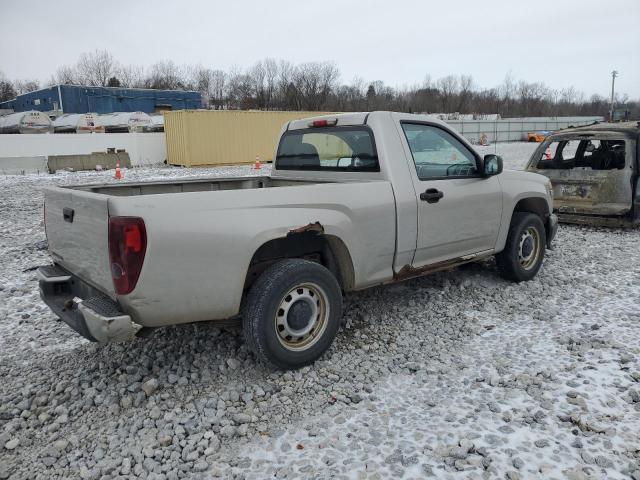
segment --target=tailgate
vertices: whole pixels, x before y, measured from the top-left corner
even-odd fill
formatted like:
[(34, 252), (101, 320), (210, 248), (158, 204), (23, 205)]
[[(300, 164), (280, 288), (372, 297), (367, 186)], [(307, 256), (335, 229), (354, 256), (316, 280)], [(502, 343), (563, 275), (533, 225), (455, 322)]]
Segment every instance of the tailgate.
[(109, 268), (108, 247), (108, 196), (64, 188), (46, 188), (45, 193), (45, 224), (49, 250), (55, 262), (59, 264), (83, 280), (114, 297), (114, 289)]

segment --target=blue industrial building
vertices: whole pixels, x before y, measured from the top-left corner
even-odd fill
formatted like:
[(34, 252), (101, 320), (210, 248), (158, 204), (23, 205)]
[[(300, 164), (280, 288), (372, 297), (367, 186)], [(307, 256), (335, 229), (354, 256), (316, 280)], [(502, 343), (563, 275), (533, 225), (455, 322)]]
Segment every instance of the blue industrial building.
[(171, 110), (194, 109), (202, 108), (201, 93), (194, 91), (163, 90), (110, 87), (99, 87), (68, 85), (58, 85), (23, 94), (14, 99), (0, 103), (0, 109), (12, 109), (16, 112), (35, 110), (46, 112), (54, 110), (59, 110), (65, 113), (85, 113), (94, 112), (100, 114), (119, 112), (141, 111), (147, 113)]

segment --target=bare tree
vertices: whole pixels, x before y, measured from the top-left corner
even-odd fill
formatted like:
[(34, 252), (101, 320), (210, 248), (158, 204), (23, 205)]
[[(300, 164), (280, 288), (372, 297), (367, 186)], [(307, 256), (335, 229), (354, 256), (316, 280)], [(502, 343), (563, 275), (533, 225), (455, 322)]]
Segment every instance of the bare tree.
[(57, 69), (56, 73), (53, 78), (55, 84), (72, 85), (76, 84), (80, 84), (81, 82), (74, 67), (69, 65), (63, 65)]
[(458, 79), (453, 75), (448, 75), (448, 76), (438, 79), (436, 85), (440, 95), (441, 101), (442, 111), (446, 113), (451, 111), (453, 107), (453, 101), (458, 92), (459, 88)]
[(292, 110), (299, 109), (299, 93), (293, 82), (296, 69), (294, 65), (287, 61), (281, 61), (279, 64), (279, 70), (276, 81), (277, 96), (279, 99), (279, 108), (286, 110)]
[(231, 105), (234, 108), (245, 109), (252, 109), (256, 108), (255, 95), (255, 85), (251, 76), (240, 69), (234, 66), (228, 76), (228, 94)]
[(40, 83), (36, 80), (33, 79), (29, 80), (16, 80), (12, 83), (17, 94), (19, 95), (40, 89)]
[(154, 64), (150, 67), (150, 71), (145, 80), (145, 84), (146, 88), (168, 90), (184, 89), (188, 83), (184, 69), (180, 67), (170, 60), (166, 61), (161, 61)]
[(218, 70), (213, 70), (211, 73), (211, 99), (212, 105), (209, 106), (218, 109), (222, 109), (226, 107), (226, 101), (227, 75), (224, 71)]
[(279, 66), (275, 59), (268, 58), (263, 62), (265, 73), (265, 94), (269, 99), (269, 103), (268, 107), (273, 108), (277, 107), (277, 101), (275, 97), (277, 92), (279, 71)]
[[(214, 109), (317, 110), (345, 111), (390, 110), (413, 112), (471, 113), (480, 118), (485, 114), (498, 113), (506, 118), (511, 116), (566, 115), (607, 115), (608, 102), (606, 98), (595, 95), (588, 99), (572, 86), (558, 91), (540, 82), (516, 81), (509, 72), (500, 86), (489, 88), (478, 88), (470, 75), (447, 75), (434, 82), (428, 73), (420, 84), (398, 88), (387, 86), (382, 81), (366, 82), (358, 77), (349, 84), (339, 83), (340, 73), (335, 64), (327, 62), (311, 62), (299, 64), (267, 58), (246, 69), (234, 67), (227, 72), (200, 65), (188, 67), (176, 65), (172, 60), (156, 62), (146, 72), (138, 65), (123, 66), (106, 50), (83, 53), (76, 64), (60, 66), (47, 85), (67, 84), (104, 85), (126, 87), (141, 87), (161, 89), (196, 89), (201, 93), (205, 105)], [(38, 82), (25, 80), (11, 82), (0, 75), (0, 94), (4, 99), (39, 88)], [(631, 119), (640, 115), (640, 102), (629, 100), (628, 95), (620, 92), (615, 100), (619, 107), (631, 111)]]
[(457, 107), (457, 111), (464, 112), (471, 97), (473, 90), (473, 80), (472, 76), (468, 75), (461, 75), (459, 78), (459, 95)]
[(144, 76), (143, 67), (136, 65), (131, 65), (127, 66), (121, 66), (118, 68), (116, 76), (119, 80), (122, 87), (127, 88), (140, 88), (144, 87)]
[(82, 53), (76, 66), (76, 74), (81, 84), (91, 86), (107, 86), (110, 78), (116, 77), (119, 68), (118, 64), (112, 55), (107, 50), (96, 50), (92, 53)]
[(4, 73), (0, 71), (0, 101), (10, 100), (16, 97), (17, 93), (12, 83), (5, 77)]
[(519, 104), (520, 112), (533, 116), (538, 116), (544, 113), (544, 108), (545, 106), (543, 100), (547, 94), (548, 87), (539, 82), (529, 83), (521, 80), (518, 84)]
[(249, 90), (255, 97), (255, 108), (262, 109), (268, 109), (271, 98), (268, 90), (266, 87), (266, 70), (264, 67), (263, 62), (259, 61), (251, 67), (246, 75), (246, 77), (251, 86)]
[(499, 88), (499, 92), (502, 100), (502, 104), (503, 108), (501, 109), (503, 116), (508, 116), (511, 112), (512, 105), (514, 101), (516, 92), (516, 84), (510, 71), (505, 76), (503, 83)]
[(293, 83), (299, 95), (299, 102), (303, 109), (310, 110), (321, 110), (326, 103), (333, 88), (335, 88), (340, 73), (334, 63), (326, 63), (310, 62), (299, 65), (295, 70), (293, 79)]
[(199, 65), (192, 68), (191, 76), (192, 76), (191, 82), (196, 90), (202, 95), (202, 104), (206, 109), (210, 106), (212, 94), (211, 89), (211, 77), (212, 71)]

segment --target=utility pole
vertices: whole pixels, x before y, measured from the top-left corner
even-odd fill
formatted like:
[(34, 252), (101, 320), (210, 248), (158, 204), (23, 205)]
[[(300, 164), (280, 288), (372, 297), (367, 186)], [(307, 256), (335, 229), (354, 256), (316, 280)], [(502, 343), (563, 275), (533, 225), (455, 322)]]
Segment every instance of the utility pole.
[(614, 69), (611, 73), (612, 77), (612, 87), (611, 94), (610, 115), (610, 122), (614, 121), (613, 120), (614, 104), (614, 98), (615, 78), (618, 76), (619, 72), (615, 70)]

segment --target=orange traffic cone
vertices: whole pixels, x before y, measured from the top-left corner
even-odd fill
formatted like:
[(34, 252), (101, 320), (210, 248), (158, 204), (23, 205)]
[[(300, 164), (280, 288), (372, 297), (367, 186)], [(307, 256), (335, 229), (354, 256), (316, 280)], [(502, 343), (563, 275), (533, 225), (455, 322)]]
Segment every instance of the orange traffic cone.
[(548, 147), (545, 152), (545, 154), (546, 160), (550, 160), (552, 159), (551, 154), (551, 149)]
[(119, 180), (123, 178), (121, 171), (119, 162), (117, 162), (116, 165), (115, 173), (114, 178)]
[(259, 170), (257, 169), (261, 169), (261, 165), (259, 157), (257, 154), (255, 162), (254, 169)]

